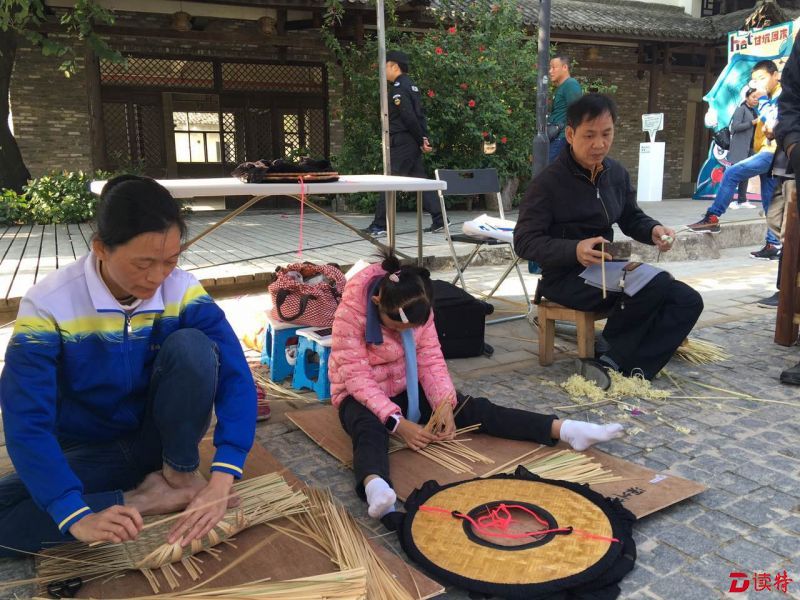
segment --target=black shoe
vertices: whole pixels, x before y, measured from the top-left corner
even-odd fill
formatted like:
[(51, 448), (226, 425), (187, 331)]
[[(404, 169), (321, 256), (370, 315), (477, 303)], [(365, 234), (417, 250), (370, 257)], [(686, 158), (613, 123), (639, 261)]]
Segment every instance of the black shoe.
[(588, 381), (592, 382), (602, 390), (606, 390), (611, 386), (611, 381), (608, 371), (611, 368), (598, 360), (586, 358), (587, 359), (579, 359), (578, 367), (580, 375)]
[[(445, 227), (443, 221), (442, 222), (433, 224), (429, 227), (422, 230), (427, 233), (439, 233), (444, 231)], [(448, 216), (448, 226), (452, 225), (451, 221)]]
[(777, 260), (780, 258), (781, 248), (767, 242), (762, 249), (750, 253), (750, 257), (754, 259), (763, 260)]
[(777, 308), (779, 303), (779, 292), (775, 292), (772, 296), (764, 298), (758, 301), (757, 304), (759, 307), (770, 308)]
[(371, 224), (370, 226), (361, 230), (362, 232), (367, 234), (375, 238), (382, 237), (387, 235), (386, 229), (375, 224)]
[(780, 382), (793, 385), (800, 385), (800, 362), (798, 364), (790, 368), (783, 371), (780, 375)]

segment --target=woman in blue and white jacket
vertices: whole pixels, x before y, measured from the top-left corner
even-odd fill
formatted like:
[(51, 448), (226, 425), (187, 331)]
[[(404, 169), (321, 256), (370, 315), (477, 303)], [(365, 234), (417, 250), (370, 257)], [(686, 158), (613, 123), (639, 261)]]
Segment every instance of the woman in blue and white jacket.
[[(120, 542), (135, 539), (142, 528), (142, 515), (185, 510), (167, 538), (185, 545), (206, 533), (221, 519), (230, 500), (232, 482), (239, 477), (255, 435), (256, 399), (252, 377), (239, 343), (223, 313), (192, 275), (176, 268), (186, 227), (179, 207), (168, 191), (149, 177), (121, 176), (108, 182), (101, 195), (91, 253), (34, 285), (22, 300), (0, 379), (0, 395), (7, 447), (16, 472), (0, 481), (0, 556), (14, 555), (10, 548), (31, 552), (53, 543), (72, 540)], [(218, 418), (213, 437), (216, 450), (208, 481), (199, 475), (199, 443), (210, 424), (212, 409)]]

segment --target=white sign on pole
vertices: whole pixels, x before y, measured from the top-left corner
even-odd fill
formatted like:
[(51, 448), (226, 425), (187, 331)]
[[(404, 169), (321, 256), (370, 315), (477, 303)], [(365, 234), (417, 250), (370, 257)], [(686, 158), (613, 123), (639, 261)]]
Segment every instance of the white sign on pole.
[(656, 132), (663, 130), (664, 117), (664, 113), (653, 113), (651, 114), (642, 114), (642, 130), (648, 132), (649, 136), (650, 142), (655, 142)]
[(664, 122), (664, 114), (660, 113), (642, 114), (642, 130), (648, 132), (650, 143), (640, 143), (639, 164), (637, 186), (637, 202), (662, 201), (665, 149), (665, 142), (655, 142), (656, 132), (663, 130)]
[(640, 143), (639, 164), (637, 186), (637, 202), (662, 201), (662, 196), (665, 150), (665, 142)]

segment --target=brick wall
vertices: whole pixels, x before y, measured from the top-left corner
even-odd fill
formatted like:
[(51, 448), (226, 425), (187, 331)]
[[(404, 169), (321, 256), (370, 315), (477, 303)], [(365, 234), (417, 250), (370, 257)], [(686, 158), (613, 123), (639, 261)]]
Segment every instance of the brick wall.
[(25, 163), (34, 177), (42, 175), (52, 170), (87, 170), (92, 168), (90, 157), (88, 103), (81, 51), (76, 52), (80, 56), (77, 73), (68, 78), (57, 70), (63, 59), (42, 56), (40, 49), (21, 44), (18, 50), (11, 85), (11, 101), (15, 135)]
[[(628, 68), (594, 70), (580, 67), (582, 62), (589, 62), (588, 55), (590, 45), (559, 43), (558, 48), (571, 56), (578, 63), (571, 73), (580, 79), (591, 80), (599, 78), (607, 85), (616, 85), (617, 89), (613, 96), (618, 105), (619, 115), (611, 156), (619, 161), (629, 170), (632, 180), (636, 185), (638, 170), (639, 144), (647, 139), (641, 128), (641, 115), (648, 112), (648, 99), (651, 73), (645, 71), (639, 76), (636, 71)], [(665, 168), (663, 194), (665, 198), (681, 197), (681, 184), (690, 183), (681, 181), (684, 161), (692, 158), (685, 156), (686, 115), (688, 98), (687, 87), (694, 85), (689, 74), (661, 73), (658, 98), (654, 112), (664, 112), (664, 131), (658, 133), (656, 140), (666, 142)], [(637, 64), (637, 49), (633, 47), (594, 45), (600, 55), (595, 60), (602, 63)]]
[[(53, 169), (91, 169), (87, 87), (81, 59), (79, 72), (69, 79), (58, 73), (57, 67), (61, 60), (43, 57), (38, 49), (22, 46), (19, 50), (12, 81), (11, 96), (15, 133), (26, 164), (35, 178)], [(317, 41), (318, 45), (312, 48), (289, 48), (284, 51), (278, 47), (253, 44), (115, 36), (108, 40), (112, 47), (124, 53), (207, 57), (237, 59), (280, 60), (329, 64), (329, 108), (332, 110), (338, 103), (342, 88), (335, 81), (339, 71), (330, 66), (330, 53), (323, 47), (319, 32), (291, 31), (292, 39)], [(116, 12), (116, 26), (149, 29), (170, 29), (172, 16), (166, 15)], [(258, 24), (253, 21), (216, 21), (209, 22), (207, 31), (227, 33), (241, 32), (258, 33)], [(330, 114), (331, 153), (336, 153), (341, 140), (341, 120)]]

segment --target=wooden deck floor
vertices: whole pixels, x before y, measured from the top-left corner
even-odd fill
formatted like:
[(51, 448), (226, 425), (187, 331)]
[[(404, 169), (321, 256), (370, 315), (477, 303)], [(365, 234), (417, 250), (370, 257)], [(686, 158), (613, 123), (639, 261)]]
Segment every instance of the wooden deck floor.
[[(348, 265), (373, 256), (378, 248), (343, 227), (319, 214), (306, 214), (303, 220), (303, 247), (302, 258), (297, 254), (300, 243), (300, 216), (296, 213), (253, 212), (238, 216), (192, 246), (181, 256), (180, 267), (191, 272), (208, 287), (251, 283), (267, 279), (277, 266), (304, 260)], [(35, 225), (0, 227), (0, 309), (13, 310), (29, 288), (52, 272), (69, 264), (89, 251), (94, 226), (89, 223), (77, 225)], [(416, 255), (416, 231), (415, 214), (402, 212), (398, 217), (397, 248), (411, 255)], [(188, 217), (189, 237), (200, 232), (220, 219), (221, 212), (198, 212)], [(440, 234), (424, 234), (425, 254), (448, 255), (444, 236)], [(369, 215), (352, 215), (344, 218), (357, 227), (366, 227), (372, 219)], [(466, 212), (461, 215), (453, 214), (453, 221), (459, 223), (478, 214)], [(431, 222), (427, 214), (424, 221), (426, 226)]]

